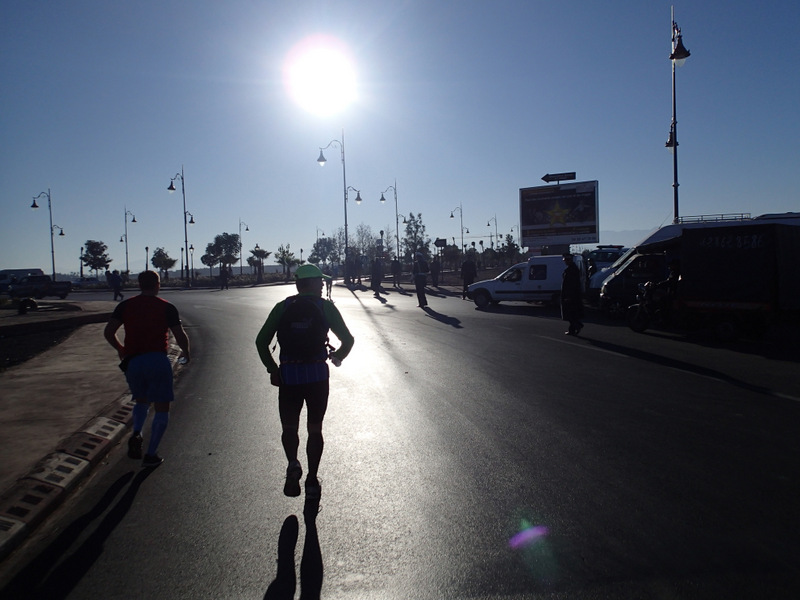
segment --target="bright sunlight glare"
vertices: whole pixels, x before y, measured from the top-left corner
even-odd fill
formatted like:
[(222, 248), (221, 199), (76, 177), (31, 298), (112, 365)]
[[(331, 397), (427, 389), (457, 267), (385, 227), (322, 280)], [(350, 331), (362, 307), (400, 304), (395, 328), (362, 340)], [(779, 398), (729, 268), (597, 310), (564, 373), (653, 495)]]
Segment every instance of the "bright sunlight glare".
[(344, 43), (334, 37), (325, 35), (317, 35), (303, 40), (294, 46), (289, 53), (284, 68), (284, 81), (292, 98), (302, 107), (310, 112), (319, 116), (329, 116), (344, 110), (356, 98), (356, 74), (350, 54)]

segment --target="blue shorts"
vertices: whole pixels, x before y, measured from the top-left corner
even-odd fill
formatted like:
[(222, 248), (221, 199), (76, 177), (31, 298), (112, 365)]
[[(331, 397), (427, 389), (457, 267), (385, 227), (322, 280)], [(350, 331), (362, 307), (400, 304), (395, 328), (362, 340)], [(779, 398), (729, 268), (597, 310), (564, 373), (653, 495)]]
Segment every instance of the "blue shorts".
[(151, 352), (131, 358), (125, 373), (130, 390), (135, 401), (162, 402), (173, 402), (173, 375), (171, 363), (167, 354), (160, 352)]

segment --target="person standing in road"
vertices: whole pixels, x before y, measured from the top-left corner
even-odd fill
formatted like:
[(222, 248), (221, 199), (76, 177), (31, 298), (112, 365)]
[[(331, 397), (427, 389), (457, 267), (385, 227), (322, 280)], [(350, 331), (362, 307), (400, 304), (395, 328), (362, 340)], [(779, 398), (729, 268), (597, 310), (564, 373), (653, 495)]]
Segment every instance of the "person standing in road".
[(391, 270), (393, 278), (393, 284), (395, 288), (399, 288), (399, 285), (402, 272), (402, 265), (397, 256), (392, 261), (391, 266)]
[(570, 335), (577, 336), (583, 327), (582, 319), (584, 314), (581, 285), (581, 276), (578, 268), (571, 253), (566, 252), (561, 256), (566, 267), (562, 275), (561, 300), (561, 306), (562, 320), (569, 321), (569, 327), (565, 334)]
[(220, 290), (225, 290), (229, 289), (229, 282), (228, 284), (230, 274), (230, 270), (223, 265), (222, 265), (220, 269), (220, 281), (221, 285)]
[[(181, 350), (180, 361), (184, 363), (190, 361), (190, 346), (188, 337), (183, 327), (176, 307), (158, 296), (160, 289), (160, 277), (155, 271), (144, 271), (137, 276), (141, 293), (118, 304), (114, 310), (104, 330), (104, 337), (117, 352), (135, 403), (133, 411), (133, 432), (128, 444), (128, 457), (142, 460), (142, 467), (156, 467), (164, 461), (157, 453), (158, 446), (168, 426), (170, 405), (173, 400), (173, 375), (171, 362), (167, 354), (170, 330)], [(147, 454), (142, 455), (143, 444), (142, 431), (152, 402), (155, 408)], [(124, 327), (124, 343), (120, 343), (117, 333), (120, 327)]]
[(441, 268), (439, 257), (435, 256), (430, 265), (430, 270), (432, 285), (434, 288), (439, 287), (439, 276)]
[(425, 290), (427, 282), (427, 274), (429, 270), (428, 264), (421, 252), (416, 252), (414, 261), (412, 267), (412, 273), (414, 280), (418, 301), (418, 307), (423, 307), (427, 306), (427, 302)]
[(477, 276), (477, 268), (475, 263), (469, 255), (467, 255), (461, 266), (461, 277), (463, 281), (462, 294), (462, 299), (467, 299), (467, 294), (468, 288), (475, 280)]
[(109, 284), (113, 290), (114, 294), (113, 300), (116, 301), (118, 297), (121, 302), (124, 298), (122, 292), (123, 281), (120, 275), (118, 270), (114, 270), (108, 277)]
[(382, 290), (383, 266), (381, 259), (376, 257), (372, 263), (371, 272), (370, 286), (376, 296), (379, 296)]
[[(299, 496), (302, 467), (298, 459), (300, 415), (305, 401), (306, 406), (308, 439), (306, 447), (308, 471), (305, 482), (306, 500), (319, 500), (321, 493), (318, 471), (324, 447), (322, 427), (329, 397), (328, 330), (332, 331), (340, 341), (340, 347), (329, 356), (335, 364), (340, 364), (353, 347), (354, 339), (334, 304), (322, 298), (323, 274), (316, 265), (308, 264), (299, 267), (295, 273), (298, 294), (287, 298), (274, 306), (256, 338), (255, 342), (260, 358), (270, 375), (270, 383), (279, 388), (278, 395), (279, 412), (282, 428), (281, 441), (288, 463), (283, 494), (292, 497)], [(272, 340), (277, 334), (280, 366), (275, 362), (269, 347)]]

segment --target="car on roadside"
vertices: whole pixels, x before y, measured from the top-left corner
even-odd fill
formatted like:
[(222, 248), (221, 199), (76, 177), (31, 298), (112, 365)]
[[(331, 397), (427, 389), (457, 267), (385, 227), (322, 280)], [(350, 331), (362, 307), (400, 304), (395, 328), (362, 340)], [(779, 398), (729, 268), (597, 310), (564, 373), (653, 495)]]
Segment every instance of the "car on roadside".
[[(478, 308), (482, 309), (502, 301), (540, 302), (557, 305), (560, 301), (562, 278), (565, 266), (561, 255), (533, 256), (527, 262), (515, 264), (493, 279), (473, 283), (468, 288), (468, 297), (473, 300)], [(572, 256), (581, 273), (581, 281), (585, 282), (585, 264), (581, 255)]]
[(79, 289), (93, 287), (101, 283), (97, 277), (80, 277), (72, 280), (72, 289)]

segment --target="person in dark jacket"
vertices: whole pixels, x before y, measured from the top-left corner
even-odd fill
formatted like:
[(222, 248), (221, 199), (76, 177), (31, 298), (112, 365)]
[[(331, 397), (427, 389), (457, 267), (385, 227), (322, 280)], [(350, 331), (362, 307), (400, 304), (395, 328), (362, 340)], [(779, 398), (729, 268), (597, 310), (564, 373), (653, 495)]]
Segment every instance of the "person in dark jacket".
[(420, 307), (427, 307), (427, 302), (425, 290), (427, 282), (427, 274), (429, 271), (429, 267), (427, 262), (421, 252), (416, 252), (414, 261), (412, 267), (412, 273), (414, 281), (419, 304), (417, 305)]
[(462, 299), (467, 299), (467, 292), (468, 288), (475, 280), (477, 276), (477, 268), (474, 262), (470, 256), (468, 256), (463, 262), (461, 268), (461, 276), (463, 280)]
[(573, 255), (569, 253), (565, 253), (561, 256), (566, 267), (562, 275), (561, 300), (561, 308), (562, 320), (569, 321), (569, 327), (565, 334), (570, 335), (577, 336), (583, 327), (582, 319), (584, 315), (581, 284), (580, 277), (581, 279), (580, 271), (574, 261)]

